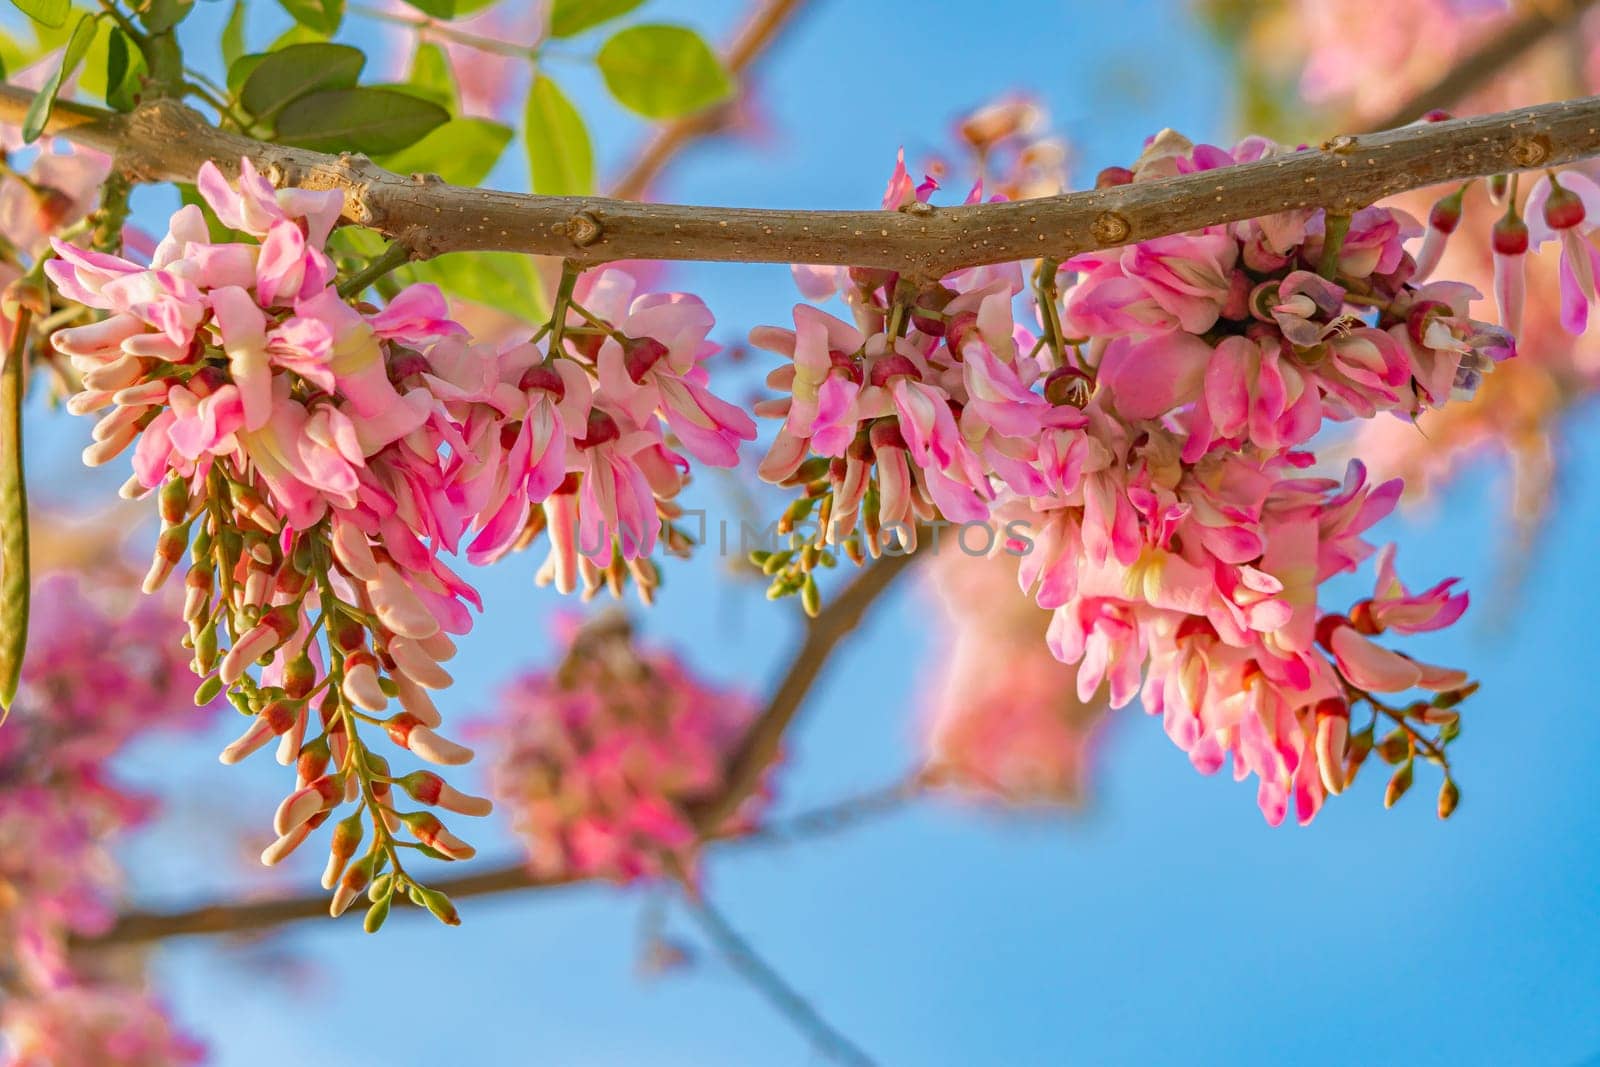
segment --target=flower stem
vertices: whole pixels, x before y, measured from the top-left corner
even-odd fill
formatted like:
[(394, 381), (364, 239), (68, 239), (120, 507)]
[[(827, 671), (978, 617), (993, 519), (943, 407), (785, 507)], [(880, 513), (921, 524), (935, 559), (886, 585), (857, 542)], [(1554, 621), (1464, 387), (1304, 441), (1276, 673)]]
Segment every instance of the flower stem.
[(358, 295), (375, 282), (408, 262), (411, 257), (410, 249), (400, 242), (393, 242), (363, 269), (338, 284), (337, 291), (340, 296), (347, 299)]

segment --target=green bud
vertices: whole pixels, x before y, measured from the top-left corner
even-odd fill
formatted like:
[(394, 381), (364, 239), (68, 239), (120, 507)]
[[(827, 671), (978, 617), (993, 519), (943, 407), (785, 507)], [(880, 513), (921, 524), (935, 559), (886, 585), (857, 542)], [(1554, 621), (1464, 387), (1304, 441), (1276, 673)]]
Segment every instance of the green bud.
[(195, 693), (194, 700), (196, 707), (202, 707), (211, 703), (220, 694), (223, 687), (223, 682), (219, 676), (212, 675), (200, 683)]
[(420, 899), (420, 903), (444, 924), (454, 926), (461, 924), (459, 914), (447, 894), (441, 891), (416, 886), (412, 895), (414, 900)]

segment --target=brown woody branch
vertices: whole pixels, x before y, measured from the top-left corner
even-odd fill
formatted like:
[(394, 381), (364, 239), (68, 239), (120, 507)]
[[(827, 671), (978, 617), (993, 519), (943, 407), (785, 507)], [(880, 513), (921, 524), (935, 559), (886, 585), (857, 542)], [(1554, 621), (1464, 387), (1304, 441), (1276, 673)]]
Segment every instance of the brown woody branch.
[(743, 23), (723, 53), (724, 66), (739, 84), (738, 96), (727, 103), (667, 122), (656, 129), (611, 188), (611, 195), (619, 199), (641, 199), (671, 158), (698, 139), (718, 133), (725, 129), (748, 92), (742, 78), (774, 41), (805, 4), (806, 0), (763, 0)]
[[(228, 172), (246, 155), (278, 183), (343, 190), (346, 220), (375, 228), (424, 257), (452, 251), (495, 250), (559, 256), (584, 266), (623, 258), (838, 264), (883, 267), (934, 278), (964, 266), (1073, 254), (1297, 208), (1321, 207), (1346, 213), (1410, 189), (1509, 171), (1560, 165), (1600, 154), (1600, 96), (1365, 135), (1336, 137), (1315, 149), (1203, 173), (1023, 201), (898, 212), (749, 209), (636, 203), (597, 197), (550, 197), (454, 187), (425, 174), (401, 178), (356, 155), (334, 156), (257, 141), (219, 130), (194, 111), (172, 100), (155, 101), (125, 116), (81, 106), (59, 106), (50, 125), (53, 132), (117, 156), (121, 169), (138, 181), (186, 181), (209, 159)], [(33, 95), (26, 90), (0, 84), (0, 121), (18, 121)]]
[(1384, 116), (1370, 124), (1370, 130), (1384, 130), (1412, 122), (1433, 109), (1454, 107), (1465, 97), (1510, 66), (1544, 41), (1558, 33), (1572, 30), (1596, 0), (1557, 0), (1554, 4), (1534, 4), (1517, 20), (1487, 39), (1430, 85), (1423, 87)]

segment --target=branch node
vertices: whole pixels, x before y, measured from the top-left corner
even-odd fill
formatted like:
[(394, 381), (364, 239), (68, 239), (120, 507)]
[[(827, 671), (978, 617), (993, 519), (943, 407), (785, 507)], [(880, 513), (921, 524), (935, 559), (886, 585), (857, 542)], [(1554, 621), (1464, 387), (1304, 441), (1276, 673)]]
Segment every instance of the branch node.
[(409, 176), (412, 183), (419, 186), (428, 186), (444, 184), (444, 180), (441, 175), (434, 173), (413, 173)]
[(1338, 135), (1324, 142), (1321, 146), (1322, 150), (1341, 154), (1345, 154), (1355, 151), (1358, 146), (1357, 138), (1352, 135)]
[(602, 221), (590, 210), (581, 210), (572, 215), (565, 223), (564, 232), (573, 245), (579, 248), (588, 247), (600, 239), (604, 231)]
[(1508, 153), (1511, 160), (1519, 168), (1534, 168), (1544, 163), (1551, 156), (1551, 145), (1549, 137), (1543, 133), (1530, 136), (1519, 137), (1513, 140)]
[(903, 213), (920, 217), (927, 217), (935, 213), (936, 209), (934, 205), (920, 200), (914, 200), (900, 208)]
[(1091, 233), (1095, 241), (1102, 247), (1111, 247), (1125, 243), (1132, 231), (1132, 227), (1127, 218), (1115, 211), (1105, 211), (1096, 217), (1091, 227)]

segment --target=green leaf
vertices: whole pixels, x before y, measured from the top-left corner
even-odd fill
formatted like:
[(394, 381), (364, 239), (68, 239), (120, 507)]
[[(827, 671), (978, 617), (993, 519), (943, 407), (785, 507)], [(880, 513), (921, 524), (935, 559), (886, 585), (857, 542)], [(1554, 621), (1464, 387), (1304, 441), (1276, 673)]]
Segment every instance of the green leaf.
[(574, 36), (590, 28), (628, 13), (642, 5), (643, 0), (554, 0), (550, 14), (550, 35), (558, 39)]
[(607, 40), (600, 50), (596, 61), (611, 93), (621, 104), (650, 119), (667, 119), (689, 114), (727, 98), (733, 92), (733, 84), (711, 47), (695, 32), (684, 27), (664, 25), (641, 25), (624, 29)]
[(375, 155), (391, 154), (411, 145), (450, 118), (448, 111), (436, 104), (397, 90), (367, 87), (326, 90), (299, 97), (279, 114), (276, 129), (280, 142), (327, 152), (354, 151)]
[(113, 28), (107, 46), (105, 99), (108, 105), (116, 111), (127, 112), (134, 110), (147, 67), (142, 53), (120, 28)]
[(440, 104), (453, 112), (457, 107), (458, 94), (453, 72), (448, 56), (440, 45), (428, 41), (417, 45), (407, 82), (417, 93)]
[(525, 131), (533, 192), (551, 195), (588, 195), (594, 191), (594, 163), (591, 143), (582, 117), (557, 84), (541, 74), (534, 80), (525, 107)]
[(445, 254), (401, 268), (395, 276), (404, 282), (428, 282), (436, 285), (449, 296), (499, 310), (528, 323), (543, 321), (549, 313), (543, 282), (533, 257), (509, 252), (461, 252)]
[(457, 13), (457, 5), (456, 0), (405, 0), (409, 5), (430, 16), (443, 19), (452, 19)]
[(245, 0), (234, 0), (232, 10), (220, 36), (220, 47), (224, 66), (230, 69), (245, 52), (246, 6)]
[(230, 94), (236, 97), (243, 85), (254, 71), (267, 57), (267, 53), (249, 53), (240, 56), (229, 64), (226, 80), (226, 84)]
[(380, 161), (388, 169), (400, 174), (436, 173), (452, 184), (471, 186), (480, 184), (498, 161), (514, 132), (510, 127), (482, 118), (454, 118), (433, 130), (413, 145)]
[(345, 11), (345, 0), (279, 0), (280, 5), (294, 18), (297, 23), (324, 36), (330, 36), (338, 30), (343, 19)]
[(71, 11), (71, 0), (10, 0), (14, 6), (35, 21), (52, 28), (59, 28), (65, 25), (67, 18)]
[(266, 119), (308, 94), (325, 90), (348, 89), (356, 84), (365, 62), (365, 55), (357, 48), (325, 43), (307, 43), (294, 45), (268, 54), (257, 63), (244, 80), (239, 92), (241, 102), (250, 115)]
[(42, 134), (51, 114), (62, 84), (76, 70), (94, 39), (99, 22), (94, 16), (84, 15), (77, 22), (63, 52), (62, 63), (36, 95), (26, 115), (23, 125), (23, 136), (25, 143), (32, 143)]

